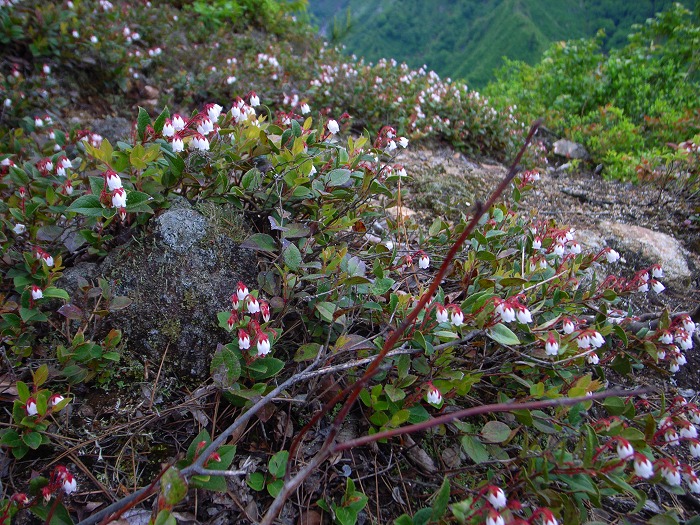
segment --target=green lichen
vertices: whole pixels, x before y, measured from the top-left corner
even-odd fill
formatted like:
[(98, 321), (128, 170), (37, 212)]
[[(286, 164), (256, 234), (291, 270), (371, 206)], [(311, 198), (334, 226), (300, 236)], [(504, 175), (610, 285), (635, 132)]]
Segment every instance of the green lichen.
[(444, 216), (451, 220), (457, 220), (461, 214), (476, 200), (476, 195), (479, 183), (475, 180), (462, 176), (448, 176), (442, 166), (438, 166), (415, 173), (410, 184), (411, 202), (412, 209), (430, 210), (436, 216)]
[(180, 336), (182, 330), (180, 320), (172, 318), (166, 320), (161, 326), (160, 330), (163, 335), (172, 343), (177, 342)]
[(185, 310), (194, 310), (200, 303), (199, 299), (194, 291), (190, 289), (184, 290), (183, 296), (182, 305)]
[(220, 235), (225, 235), (234, 241), (239, 243), (246, 239), (250, 232), (245, 224), (243, 216), (238, 209), (230, 205), (222, 205), (207, 201), (198, 204), (196, 208), (207, 220), (209, 228), (208, 237), (214, 238)]

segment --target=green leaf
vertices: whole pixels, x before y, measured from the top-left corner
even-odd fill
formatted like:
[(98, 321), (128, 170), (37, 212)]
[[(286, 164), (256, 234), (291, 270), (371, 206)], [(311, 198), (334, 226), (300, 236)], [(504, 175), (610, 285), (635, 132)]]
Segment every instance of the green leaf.
[(628, 345), (628, 339), (627, 335), (625, 331), (622, 327), (618, 325), (614, 325), (613, 328), (613, 332), (620, 338), (623, 343), (623, 346), (626, 348)]
[(242, 242), (240, 246), (244, 248), (269, 252), (275, 252), (277, 249), (277, 245), (274, 239), (270, 235), (261, 233), (255, 233)]
[(147, 128), (151, 122), (150, 117), (147, 111), (144, 108), (140, 107), (138, 108), (137, 127), (137, 134), (140, 141), (144, 141), (144, 135)]
[(53, 501), (46, 505), (36, 505), (29, 508), (30, 512), (31, 512), (38, 517), (45, 523), (49, 516), (49, 512), (53, 507), (53, 513), (50, 521), (50, 525), (73, 525), (74, 523), (69, 514), (65, 506), (60, 502), (54, 509)]
[(293, 271), (297, 271), (300, 266), (302, 261), (302, 257), (300, 252), (296, 245), (290, 242), (283, 250), (283, 257), (286, 265), (289, 269)]
[(256, 380), (263, 380), (274, 376), (284, 368), (285, 362), (272, 356), (268, 356), (263, 358), (257, 359), (248, 366), (248, 370), (252, 378)]
[(621, 398), (612, 396), (614, 397), (609, 397), (604, 400), (603, 405), (606, 410), (610, 415), (617, 416), (623, 414), (626, 408), (624, 400)]
[(16, 431), (11, 429), (7, 429), (0, 439), (0, 445), (9, 447), (10, 448), (21, 446), (23, 443), (22, 439)]
[[(667, 513), (665, 514), (660, 514), (652, 517), (647, 521), (651, 525), (677, 525), (680, 523), (674, 513)], [(686, 522), (686, 524), (690, 522)]]
[(160, 114), (156, 119), (153, 126), (156, 133), (160, 134), (164, 126), (166, 119), (170, 116), (168, 108), (166, 106)]
[(247, 481), (248, 486), (252, 488), (253, 490), (258, 491), (262, 491), (265, 487), (265, 478), (263, 474), (259, 472), (253, 472), (249, 477)]
[(518, 338), (508, 327), (501, 323), (497, 323), (491, 330), (488, 331), (489, 338), (490, 337), (497, 342), (503, 345), (508, 345), (512, 346), (521, 344)]
[(510, 437), (511, 431), (510, 427), (506, 424), (500, 421), (492, 420), (485, 424), (481, 431), (481, 436), (487, 441), (491, 443), (503, 443)]
[(333, 315), (336, 309), (336, 304), (329, 302), (320, 302), (315, 304), (315, 308), (319, 313), (322, 319), (328, 322), (334, 322)]
[(91, 195), (84, 195), (77, 198), (66, 210), (68, 212), (73, 212), (92, 217), (102, 216), (103, 208), (98, 196), (90, 194)]
[(74, 385), (83, 382), (88, 375), (88, 371), (84, 368), (77, 364), (75, 365), (69, 365), (63, 369), (62, 373), (66, 378), (70, 385)]
[(309, 343), (300, 346), (297, 350), (294, 356), (294, 361), (297, 362), (309, 361), (315, 359), (321, 349), (321, 345), (317, 343)]
[(510, 277), (500, 280), (499, 284), (504, 287), (521, 286), (526, 284), (530, 282), (525, 279), (514, 277)]
[(298, 121), (294, 120), (292, 120), (291, 124), (291, 128), (294, 136), (296, 137), (300, 137), (302, 133), (302, 131)]
[(475, 464), (479, 464), (489, 460), (489, 454), (486, 448), (477, 437), (466, 435), (461, 438), (461, 443), (462, 447)]
[(583, 448), (584, 456), (583, 460), (584, 462), (584, 466), (587, 467), (591, 466), (594, 452), (598, 449), (599, 444), (596, 433), (592, 426), (586, 424), (583, 428), (585, 443)]
[(132, 299), (126, 296), (117, 296), (112, 298), (109, 302), (109, 306), (108, 308), (110, 312), (118, 311), (124, 309), (132, 304)]
[(68, 294), (65, 290), (59, 288), (53, 287), (48, 287), (42, 291), (45, 298), (55, 298), (62, 299), (68, 301), (70, 298)]
[(36, 237), (37, 240), (44, 241), (52, 242), (57, 239), (62, 235), (65, 230), (65, 228), (55, 225), (47, 225), (41, 227), (37, 230)]
[(445, 476), (442, 484), (436, 495), (432, 505), (432, 511), (430, 520), (434, 522), (439, 522), (445, 514), (449, 500), (450, 492), (450, 484), (449, 479)]
[(126, 210), (131, 213), (136, 212), (146, 212), (153, 213), (153, 210), (146, 203), (153, 199), (149, 194), (137, 191), (131, 191), (127, 193), (127, 201)]
[(384, 390), (387, 396), (392, 402), (396, 402), (400, 401), (406, 397), (406, 393), (402, 390), (396, 387), (391, 384), (387, 384), (384, 386)]
[(413, 525), (427, 525), (431, 521), (431, 517), (433, 513), (433, 509), (431, 507), (427, 507), (419, 510), (415, 513), (412, 521)]
[(159, 511), (153, 524), (154, 525), (176, 525), (177, 521), (175, 517), (169, 510), (164, 509)]
[(310, 233), (310, 229), (307, 225), (300, 223), (290, 223), (285, 225), (285, 230), (282, 234), (283, 237), (288, 239), (295, 238), (307, 237)]
[(33, 308), (32, 309), (28, 308), (20, 307), (20, 315), (21, 319), (25, 322), (33, 321), (40, 322), (44, 322), (48, 320), (48, 317), (44, 313), (37, 309)]
[(239, 380), (241, 373), (241, 367), (240, 360), (236, 352), (226, 346), (219, 345), (216, 350), (212, 358), (210, 368), (210, 373), (215, 385), (223, 389), (231, 388)]
[(143, 145), (137, 144), (131, 151), (129, 155), (129, 161), (133, 168), (140, 170), (144, 170), (147, 166), (146, 155), (146, 151)]
[(19, 400), (25, 405), (30, 395), (30, 391), (26, 383), (22, 381), (17, 381), (16, 386), (18, 393)]
[(33, 375), (33, 382), (36, 390), (40, 387), (45, 383), (48, 378), (49, 374), (49, 370), (47, 364), (42, 364), (37, 370), (33, 372), (32, 377)]
[(588, 475), (580, 474), (575, 474), (570, 476), (562, 476), (562, 480), (567, 483), (572, 490), (579, 492), (585, 492), (589, 494), (597, 495), (598, 491), (591, 479)]
[(178, 154), (173, 152), (169, 145), (167, 150), (164, 145), (161, 149), (169, 166), (171, 172), (167, 178), (164, 175), (163, 184), (167, 186), (173, 185), (181, 176), (185, 169), (185, 165), (183, 159)]
[(92, 177), (92, 176), (88, 178), (90, 187), (91, 193), (96, 196), (100, 195), (105, 187), (105, 179), (102, 177)]
[(267, 490), (269, 494), (273, 497), (277, 497), (277, 496), (281, 491), (284, 485), (284, 481), (281, 479), (279, 479), (272, 482), (267, 485)]
[(206, 429), (203, 429), (192, 441), (189, 446), (187, 451), (186, 458), (188, 463), (192, 463), (194, 461), (196, 452), (199, 447), (199, 443), (203, 441), (208, 445), (211, 441), (210, 435)]
[(335, 169), (329, 172), (326, 177), (327, 177), (328, 185), (333, 187), (342, 185), (349, 181), (351, 177), (351, 171), (343, 168), (338, 168), (340, 169)]
[(481, 250), (483, 251), (478, 251), (476, 254), (476, 258), (483, 261), (494, 261), (497, 259), (495, 254), (485, 250)]
[(21, 440), (30, 448), (35, 450), (41, 445), (42, 441), (42, 435), (38, 432), (30, 432), (23, 435)]
[(262, 175), (260, 171), (256, 168), (252, 168), (244, 174), (241, 180), (241, 185), (245, 190), (250, 191), (254, 191), (261, 187), (262, 181)]
[(376, 278), (374, 284), (372, 287), (372, 293), (375, 295), (383, 295), (391, 289), (395, 283), (394, 279), (388, 278)]
[(269, 461), (268, 466), (268, 470), (271, 475), (276, 478), (280, 479), (284, 477), (286, 471), (286, 467), (289, 455), (289, 452), (285, 450), (282, 450), (273, 455)]
[(184, 499), (187, 493), (188, 487), (186, 480), (181, 476), (179, 470), (174, 467), (170, 467), (163, 475), (160, 482), (161, 494), (167, 504), (174, 506)]

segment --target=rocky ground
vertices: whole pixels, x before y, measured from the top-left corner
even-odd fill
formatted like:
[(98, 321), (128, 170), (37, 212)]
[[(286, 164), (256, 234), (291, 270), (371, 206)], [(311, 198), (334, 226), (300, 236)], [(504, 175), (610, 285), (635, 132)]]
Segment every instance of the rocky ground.
[[(522, 214), (539, 214), (543, 218), (555, 220), (559, 225), (575, 227), (578, 241), (592, 250), (609, 245), (621, 252), (626, 259), (622, 269), (632, 271), (646, 264), (662, 263), (667, 272), (668, 291), (661, 297), (667, 301), (653, 305), (659, 307), (666, 303), (674, 310), (691, 310), (700, 303), (700, 222), (690, 220), (691, 215), (697, 214), (698, 201), (688, 201), (682, 191), (660, 190), (658, 185), (625, 183), (606, 180), (594, 173), (551, 166), (543, 173), (531, 192), (525, 194), (518, 208)], [(407, 214), (416, 214), (420, 222), (429, 225), (436, 216), (444, 216), (453, 220), (463, 213), (468, 215), (470, 207), (478, 200), (483, 202), (507, 172), (507, 167), (497, 163), (470, 159), (448, 146), (432, 143), (412, 147), (402, 153), (398, 159), (414, 179), (406, 185), (404, 202)], [(565, 164), (566, 159), (560, 159), (560, 164)]]

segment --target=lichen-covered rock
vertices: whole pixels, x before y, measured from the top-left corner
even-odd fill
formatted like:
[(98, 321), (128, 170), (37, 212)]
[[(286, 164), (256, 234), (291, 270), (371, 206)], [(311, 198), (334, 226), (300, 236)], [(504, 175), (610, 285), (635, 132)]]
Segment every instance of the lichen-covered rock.
[(640, 259), (639, 263), (648, 264), (661, 264), (665, 275), (662, 280), (666, 284), (674, 285), (680, 288), (688, 286), (693, 275), (688, 264), (689, 257), (686, 251), (678, 241), (669, 235), (639, 226), (615, 222), (603, 221), (597, 224), (597, 228), (601, 235), (606, 238), (607, 242), (617, 249), (634, 254)]
[(584, 146), (578, 143), (564, 139), (556, 141), (553, 145), (553, 150), (556, 155), (562, 156), (568, 159), (586, 159), (590, 157)]
[(144, 360), (150, 370), (157, 371), (162, 362), (161, 378), (176, 377), (180, 382), (193, 383), (208, 378), (210, 357), (218, 344), (231, 342), (230, 336), (217, 326), (217, 313), (230, 307), (230, 297), (239, 279), (254, 287), (256, 280), (256, 257), (254, 252), (239, 247), (239, 242), (225, 234), (225, 230), (188, 205), (179, 205), (159, 216), (155, 221), (154, 232), (120, 247), (109, 254), (100, 267), (100, 274), (112, 283), (114, 294), (128, 296), (133, 302), (129, 307), (113, 315), (112, 324), (123, 331), (128, 353), (132, 359)]

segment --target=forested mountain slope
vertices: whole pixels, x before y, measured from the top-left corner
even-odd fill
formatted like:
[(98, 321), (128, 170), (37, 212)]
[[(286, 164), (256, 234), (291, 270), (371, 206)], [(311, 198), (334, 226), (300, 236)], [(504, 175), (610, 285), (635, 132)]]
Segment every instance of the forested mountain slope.
[[(631, 26), (636, 23), (642, 23), (657, 12), (669, 8), (673, 0), (461, 0), (455, 1), (393, 0), (311, 0), (309, 10), (323, 34), (346, 46), (348, 52), (375, 61), (383, 57), (392, 57), (413, 67), (425, 64), (443, 76), (465, 79), (477, 88), (492, 79), (493, 70), (502, 65), (502, 56), (534, 64), (551, 42), (593, 36), (601, 29), (605, 30), (604, 48), (624, 46)], [(694, 0), (680, 2), (692, 9)]]

